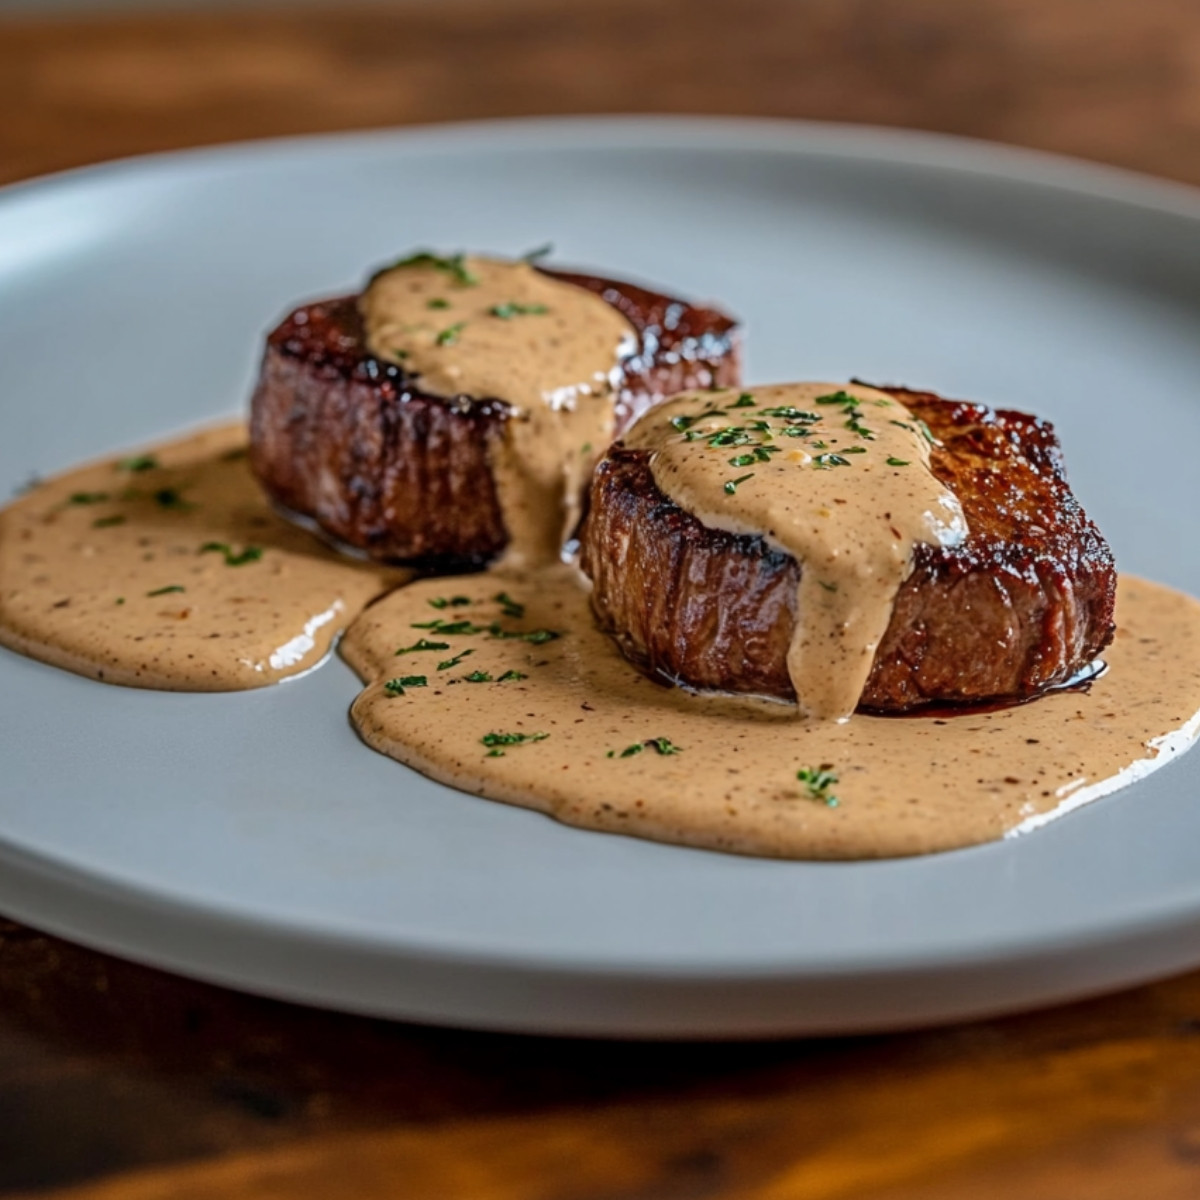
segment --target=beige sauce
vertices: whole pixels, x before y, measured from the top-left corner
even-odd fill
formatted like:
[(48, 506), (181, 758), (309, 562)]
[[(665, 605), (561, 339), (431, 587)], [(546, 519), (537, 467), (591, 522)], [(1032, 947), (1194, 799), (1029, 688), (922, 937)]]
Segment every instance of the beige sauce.
[(378, 357), (399, 363), (420, 376), (419, 387), (430, 394), (505, 400), (515, 409), (501, 440), (492, 450), (492, 466), (509, 541), (505, 559), (515, 565), (558, 559), (564, 539), (578, 522), (581, 491), (597, 460), (612, 440), (620, 361), (635, 349), (634, 330), (620, 313), (592, 292), (538, 273), (530, 264), (478, 258), (435, 260), (420, 255), (416, 261), (385, 271), (374, 278), (360, 300), (369, 349)]
[(119, 684), (180, 690), (217, 691), (261, 687), (315, 666), (327, 652), (334, 638), (374, 597), (411, 577), (410, 573), (348, 561), (273, 513), (245, 461), (246, 428), (239, 422), (163, 444), (150, 452), (83, 466), (40, 485), (0, 512), (0, 644), (77, 673)]
[(787, 665), (802, 714), (821, 719), (846, 720), (855, 710), (891, 618), (898, 589), (911, 572), (916, 544), (956, 545), (968, 531), (959, 501), (929, 469), (930, 438), (911, 413), (893, 398), (866, 386), (807, 383), (682, 394), (644, 416), (623, 439), (627, 445), (652, 451), (651, 468), (658, 488), (708, 527), (760, 536), (801, 563), (796, 625)]
[(932, 717), (889, 718), (855, 715), (848, 723), (797, 722), (791, 706), (700, 695), (658, 685), (631, 666), (590, 618), (585, 585), (570, 567), (419, 582), (368, 608), (343, 639), (343, 654), (369, 684), (352, 708), (352, 717), (367, 743), (434, 778), (470, 792), (540, 810), (570, 824), (724, 851), (793, 858), (854, 859), (941, 851), (1023, 832), (1148, 773), (1191, 743), (1200, 727), (1200, 603), (1164, 587), (1125, 577), (1119, 587), (1116, 639), (1106, 657), (1111, 669), (1084, 691), (1061, 691), (1010, 709)]

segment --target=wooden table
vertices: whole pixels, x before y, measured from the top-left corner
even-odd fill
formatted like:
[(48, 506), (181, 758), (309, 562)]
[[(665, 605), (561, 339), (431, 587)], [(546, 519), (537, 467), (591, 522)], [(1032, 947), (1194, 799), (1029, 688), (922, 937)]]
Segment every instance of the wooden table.
[[(358, 1019), (243, 996), (138, 968), (0, 921), (0, 1194), (131, 1200), (254, 1197), (516, 1200), (935, 1200), (1193, 1198), (1200, 1195), (1200, 974), (1041, 1014), (904, 1036), (749, 1045), (617, 1045), (459, 1033)], [(504, 114), (641, 110), (777, 114), (920, 126), (1066, 151), (1200, 183), (1200, 5), (1192, 0), (420, 0), (391, 6), (0, 21), (0, 181), (130, 153), (256, 136)]]

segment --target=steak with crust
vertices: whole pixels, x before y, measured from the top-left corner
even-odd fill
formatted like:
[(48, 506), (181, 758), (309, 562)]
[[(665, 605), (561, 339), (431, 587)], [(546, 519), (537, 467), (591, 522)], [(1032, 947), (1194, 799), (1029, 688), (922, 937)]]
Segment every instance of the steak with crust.
[[(251, 410), (251, 464), (268, 495), (287, 513), (307, 519), (332, 539), (376, 559), (444, 566), (478, 566), (502, 552), (508, 540), (490, 465), (489, 449), (512, 415), (512, 407), (499, 397), (431, 396), (403, 368), (369, 353), (355, 296), (308, 304), (293, 312), (269, 335)], [(616, 405), (617, 435), (661, 398), (685, 388), (738, 383), (739, 341), (735, 321), (713, 309), (695, 306), (638, 286), (589, 275), (550, 271), (548, 275), (598, 294), (626, 318), (637, 336), (636, 350), (625, 362)]]
[[(859, 704), (865, 710), (901, 712), (932, 704), (1026, 699), (1069, 679), (1094, 659), (1112, 638), (1116, 575), (1111, 551), (1066, 484), (1060, 446), (1051, 426), (1038, 418), (896, 387), (880, 387), (925, 421), (940, 444), (932, 446), (931, 470), (960, 500), (970, 532), (965, 542), (952, 548), (918, 544), (912, 571), (902, 586)], [(598, 620), (618, 641), (627, 656), (650, 672), (695, 688), (795, 699), (786, 661), (794, 627), (800, 564), (762, 539), (708, 528), (665, 496), (654, 482), (648, 451), (631, 450), (617, 442), (595, 471), (582, 538), (582, 566), (593, 582), (592, 604)]]

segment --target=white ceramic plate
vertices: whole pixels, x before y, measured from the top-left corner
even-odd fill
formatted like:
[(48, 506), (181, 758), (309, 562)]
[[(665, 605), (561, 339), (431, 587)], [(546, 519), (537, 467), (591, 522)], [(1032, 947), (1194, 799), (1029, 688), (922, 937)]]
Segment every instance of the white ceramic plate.
[[(729, 120), (609, 119), (510, 122), (240, 146), (105, 166), (8, 189), (0, 197), (0, 487), (244, 407), (264, 332), (293, 302), (355, 286), (367, 267), (416, 245), (518, 252), (553, 239), (560, 259), (721, 302), (747, 321), (749, 381), (865, 376), (1038, 411), (1059, 425), (1077, 492), (1112, 541), (1122, 567), (1200, 594), (1195, 515), (1200, 508), (1200, 195), (1183, 188), (1042, 156), (932, 136)], [(336, 659), (308, 678), (255, 694), (181, 695), (108, 688), (0, 650), (0, 912), (96, 947), (224, 984), (352, 1010), (463, 1025), (617, 1035), (752, 1035), (881, 1029), (993, 1013), (1113, 988), (1200, 964), (1200, 752), (1037, 833), (999, 844), (915, 860), (852, 864), (762, 862), (578, 831), (434, 784), (360, 746), (345, 717), (357, 681)]]

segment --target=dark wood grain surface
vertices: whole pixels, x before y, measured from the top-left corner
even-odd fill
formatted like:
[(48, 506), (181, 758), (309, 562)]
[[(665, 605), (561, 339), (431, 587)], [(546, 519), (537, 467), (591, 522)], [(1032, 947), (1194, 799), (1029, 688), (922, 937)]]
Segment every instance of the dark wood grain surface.
[[(147, 1200), (217, 1197), (478, 1198), (482, 1200), (1114, 1200), (1200, 1197), (1200, 974), (1040, 1014), (902, 1036), (743, 1045), (620, 1045), (471, 1034), (364, 1020), (244, 996), (145, 970), (0, 921), (0, 1194)], [(637, 111), (758, 113), (916, 126), (1044, 147), (1200, 183), (1200, 5), (1191, 0), (508, 0), (419, 0), (391, 5), (0, 20), (0, 181), (124, 154), (276, 134), (523, 113)]]

